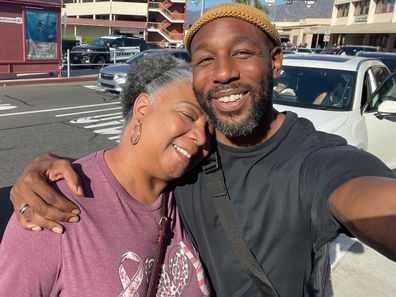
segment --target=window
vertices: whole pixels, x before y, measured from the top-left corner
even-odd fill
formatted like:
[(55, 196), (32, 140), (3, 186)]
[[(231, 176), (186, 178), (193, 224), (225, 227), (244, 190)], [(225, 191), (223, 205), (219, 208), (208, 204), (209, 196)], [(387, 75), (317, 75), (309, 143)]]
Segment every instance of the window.
[(374, 66), (371, 68), (377, 85), (378, 86), (383, 82), (384, 82), (386, 78), (390, 75), (390, 73), (388, 69), (380, 66)]
[(395, 0), (378, 0), (376, 4), (376, 9), (375, 13), (377, 14), (384, 13), (388, 13), (393, 12), (394, 8), (394, 6)]
[(367, 1), (361, 1), (356, 3), (355, 6), (355, 10), (354, 14), (355, 16), (366, 15), (368, 14), (369, 6), (369, 0), (365, 0)]
[(367, 111), (376, 111), (381, 103), (387, 100), (396, 101), (396, 77), (394, 73), (393, 76), (386, 81), (381, 87), (377, 93), (372, 99), (369, 103), (367, 107)]
[(346, 17), (348, 16), (349, 8), (349, 3), (347, 3), (340, 5), (336, 6), (337, 8), (337, 18)]

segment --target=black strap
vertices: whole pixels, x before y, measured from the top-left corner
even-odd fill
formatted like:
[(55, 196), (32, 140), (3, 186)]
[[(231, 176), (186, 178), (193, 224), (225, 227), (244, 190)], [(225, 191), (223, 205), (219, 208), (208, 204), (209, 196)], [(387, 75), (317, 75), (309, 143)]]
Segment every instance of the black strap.
[(220, 219), (233, 249), (240, 263), (243, 265), (249, 276), (261, 292), (263, 296), (274, 297), (278, 297), (278, 294), (255, 257), (243, 239), (241, 230), (240, 230), (224, 181), (223, 171), (221, 170), (219, 157), (216, 149), (205, 161), (203, 165), (203, 169), (206, 176), (206, 180), (207, 190), (209, 194), (213, 199)]
[(156, 296), (158, 285), (160, 278), (161, 268), (164, 261), (166, 248), (168, 243), (167, 242), (169, 236), (170, 230), (170, 224), (171, 220), (168, 216), (168, 209), (169, 193), (164, 193), (162, 198), (161, 207), (161, 215), (159, 223), (159, 231), (157, 239), (157, 246), (156, 255), (154, 261), (153, 266), (146, 297), (152, 297)]

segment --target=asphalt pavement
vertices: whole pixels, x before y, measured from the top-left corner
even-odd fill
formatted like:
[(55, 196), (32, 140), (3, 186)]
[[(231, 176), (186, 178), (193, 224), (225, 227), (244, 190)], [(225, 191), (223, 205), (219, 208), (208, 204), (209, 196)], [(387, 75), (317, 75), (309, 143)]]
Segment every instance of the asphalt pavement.
[[(99, 92), (95, 87), (95, 78), (91, 78), (86, 82), (61, 84), (50, 86), (0, 87), (0, 123), (2, 138), (0, 149), (1, 168), (0, 175), (0, 232), (4, 229), (7, 220), (12, 210), (10, 202), (7, 198), (10, 187), (26, 165), (38, 154), (44, 151), (51, 151), (65, 156), (77, 157), (102, 148), (113, 146), (119, 137), (122, 124), (115, 109), (119, 108), (116, 96)], [(332, 265), (331, 286), (325, 297), (396, 297), (396, 262), (391, 261), (369, 247), (358, 241), (342, 235), (331, 244), (331, 261)], [(40, 84), (61, 82), (65, 80), (46, 77), (40, 77)], [(18, 79), (19, 83), (30, 84), (32, 79), (26, 80)], [(54, 98), (45, 98), (50, 94)]]

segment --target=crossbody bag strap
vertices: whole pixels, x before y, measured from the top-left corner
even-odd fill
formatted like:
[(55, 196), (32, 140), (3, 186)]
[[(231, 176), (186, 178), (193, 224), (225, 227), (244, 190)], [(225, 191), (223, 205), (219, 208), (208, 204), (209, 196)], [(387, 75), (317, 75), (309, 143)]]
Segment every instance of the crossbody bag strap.
[(274, 297), (278, 297), (278, 294), (255, 257), (243, 238), (241, 230), (239, 226), (225, 185), (223, 172), (220, 166), (220, 161), (216, 149), (206, 160), (203, 165), (203, 169), (206, 177), (206, 185), (209, 196), (213, 198), (220, 220), (226, 232), (229, 241), (239, 261), (243, 266), (254, 283), (261, 292), (263, 296)]

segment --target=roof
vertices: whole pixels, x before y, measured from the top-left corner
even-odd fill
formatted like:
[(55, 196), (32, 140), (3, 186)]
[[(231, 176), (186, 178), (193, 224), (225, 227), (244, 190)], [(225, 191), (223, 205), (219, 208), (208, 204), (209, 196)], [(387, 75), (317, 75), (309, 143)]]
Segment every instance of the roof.
[(308, 67), (315, 68), (320, 68), (337, 69), (347, 71), (357, 71), (359, 67), (363, 62), (368, 61), (372, 61), (375, 59), (364, 57), (349, 56), (327, 55), (323, 55), (313, 54), (311, 55), (289, 55), (285, 56), (283, 61), (283, 65), (288, 66)]

